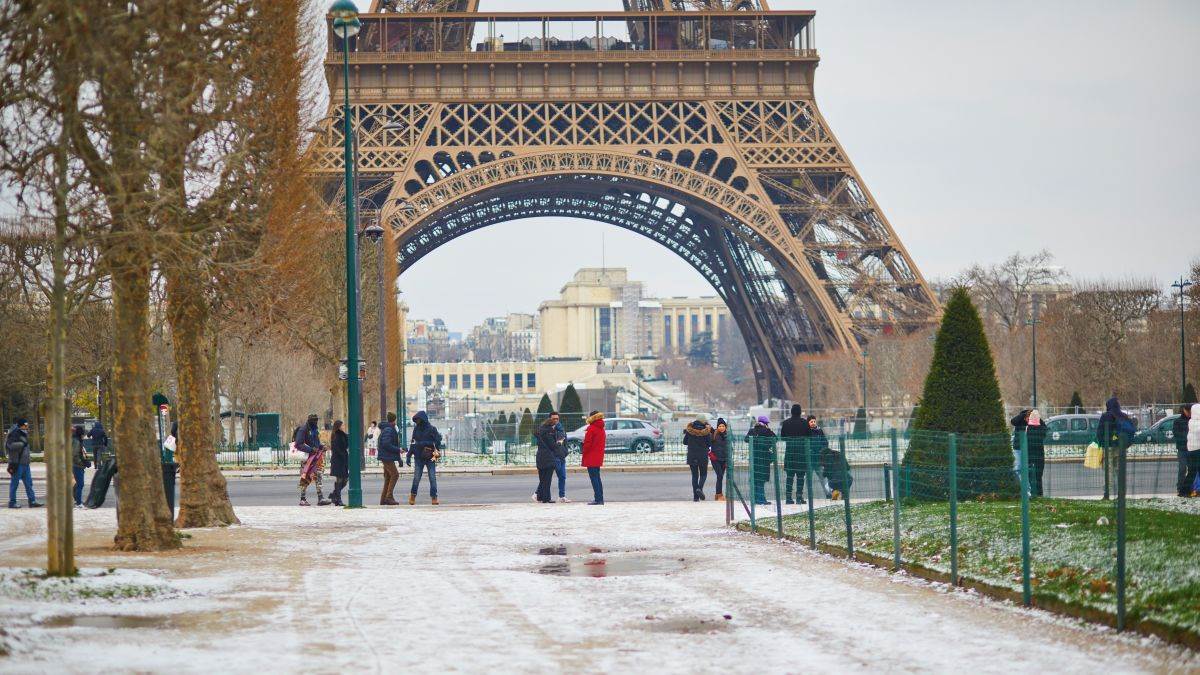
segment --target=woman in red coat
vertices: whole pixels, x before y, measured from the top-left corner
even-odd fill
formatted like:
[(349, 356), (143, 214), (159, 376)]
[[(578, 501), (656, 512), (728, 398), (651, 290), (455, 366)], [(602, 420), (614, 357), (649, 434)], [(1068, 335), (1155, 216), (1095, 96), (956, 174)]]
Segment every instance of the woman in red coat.
[(588, 505), (604, 505), (603, 488), (600, 473), (603, 464), (606, 441), (606, 437), (603, 414), (597, 411), (592, 411), (586, 419), (587, 427), (582, 446), (582, 466), (586, 467), (594, 492), (594, 498)]

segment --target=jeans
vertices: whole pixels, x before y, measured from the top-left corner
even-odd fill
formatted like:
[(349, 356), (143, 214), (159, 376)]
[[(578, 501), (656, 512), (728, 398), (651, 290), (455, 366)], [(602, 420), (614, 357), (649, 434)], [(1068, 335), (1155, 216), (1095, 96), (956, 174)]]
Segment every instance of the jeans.
[(755, 502), (760, 505), (768, 503), (765, 494), (765, 487), (766, 479), (753, 478), (753, 497)]
[(560, 499), (566, 496), (565, 482), (566, 480), (566, 461), (564, 457), (563, 459), (556, 459), (554, 470), (558, 478), (558, 491)]
[(786, 500), (793, 500), (793, 484), (795, 487), (795, 494), (796, 498), (802, 501), (804, 497), (805, 471), (801, 470), (785, 470), (785, 486)]
[(81, 505), (85, 478), (85, 471), (83, 467), (77, 467), (73, 466), (72, 471), (74, 479), (74, 484), (73, 491), (74, 501), (76, 505)]
[(707, 477), (707, 462), (701, 463), (690, 463), (689, 466), (691, 474), (692, 489), (694, 495), (702, 494)]
[(414, 458), (415, 463), (414, 476), (410, 493), (414, 496), (418, 494), (418, 490), (423, 471), (427, 469), (428, 473), (431, 498), (438, 498), (435, 467), (437, 463), (425, 460), (418, 453)]
[(588, 476), (591, 483), (594, 495), (593, 501), (600, 505), (604, 503), (603, 487), (601, 479), (601, 471), (600, 467), (587, 467)]
[(36, 501), (32, 480), (30, 465), (26, 463), (16, 465), (16, 471), (12, 476), (10, 481), (9, 500), (9, 505), (16, 504), (16, 497), (19, 483), (23, 482), (25, 486), (26, 494), (28, 500), (31, 504)]
[(726, 468), (726, 462), (718, 460), (712, 460), (712, 466), (716, 476), (715, 481), (715, 490), (716, 494), (723, 494), (723, 481)]
[(538, 466), (538, 476), (539, 480), (536, 494), (538, 502), (547, 503), (551, 502), (551, 495), (550, 491), (552, 479), (557, 468), (553, 466), (543, 468)]
[(1037, 497), (1043, 496), (1043, 481), (1045, 466), (1045, 458), (1044, 449), (1040, 452), (1030, 452), (1028, 456), (1029, 468), (1029, 482), (1030, 496)]

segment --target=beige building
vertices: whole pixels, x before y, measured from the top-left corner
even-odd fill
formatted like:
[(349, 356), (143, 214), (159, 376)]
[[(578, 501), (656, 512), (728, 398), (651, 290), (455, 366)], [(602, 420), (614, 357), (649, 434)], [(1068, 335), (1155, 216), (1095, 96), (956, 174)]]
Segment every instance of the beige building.
[(645, 297), (643, 282), (629, 280), (627, 270), (623, 268), (582, 268), (562, 288), (558, 299), (544, 302), (539, 306), (540, 354), (547, 357), (594, 359), (627, 358), (635, 356), (660, 356), (676, 353), (686, 353), (695, 334), (708, 331), (716, 344), (721, 339), (730, 320), (728, 309), (719, 297), (676, 298), (660, 299)]
[(431, 363), (406, 363), (405, 368), (406, 383), (415, 391), (419, 387), (440, 389), (447, 398), (456, 399), (470, 397), (505, 396), (533, 396), (570, 382), (579, 382), (597, 373), (598, 362), (594, 360), (559, 360)]

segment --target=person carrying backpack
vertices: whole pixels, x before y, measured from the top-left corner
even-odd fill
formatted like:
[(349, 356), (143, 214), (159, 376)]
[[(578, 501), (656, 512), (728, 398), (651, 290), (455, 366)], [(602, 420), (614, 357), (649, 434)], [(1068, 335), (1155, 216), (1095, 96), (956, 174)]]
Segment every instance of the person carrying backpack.
[(19, 418), (6, 436), (4, 449), (7, 457), (8, 465), (7, 470), (11, 477), (10, 484), (8, 508), (13, 509), (20, 508), (16, 497), (19, 483), (24, 483), (29, 508), (37, 508), (45, 506), (36, 500), (30, 467), (31, 457), (31, 451), (28, 439), (28, 421), (24, 418)]
[(1119, 464), (1124, 456), (1125, 452), (1132, 443), (1137, 424), (1122, 410), (1117, 396), (1113, 396), (1106, 401), (1106, 411), (1101, 415), (1095, 441), (1104, 450), (1104, 461), (1106, 466), (1104, 498), (1109, 498), (1110, 491), (1116, 487)]

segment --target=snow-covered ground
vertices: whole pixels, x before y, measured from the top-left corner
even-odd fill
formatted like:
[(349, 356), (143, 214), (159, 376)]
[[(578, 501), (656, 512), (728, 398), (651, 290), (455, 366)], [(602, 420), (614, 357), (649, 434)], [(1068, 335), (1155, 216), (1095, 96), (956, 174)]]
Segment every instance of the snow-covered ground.
[[(479, 672), (794, 672), (801, 671), (1118, 672), (1200, 669), (1200, 656), (1160, 643), (990, 601), (724, 528), (721, 505), (710, 503), (613, 503), (601, 508), (579, 504), (428, 507), (347, 511), (332, 508), (260, 507), (238, 509), (245, 526), (193, 532), (184, 551), (154, 556), (110, 552), (113, 511), (78, 511), (80, 560), (86, 578), (65, 584), (20, 576), (12, 568), (40, 565), (44, 515), (24, 511), (0, 517), (0, 605), (0, 672), (400, 672), (405, 670)], [(565, 572), (608, 576), (561, 576)]]

